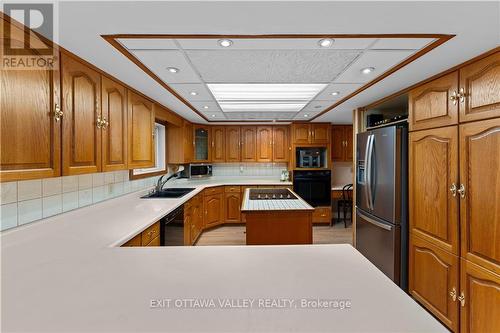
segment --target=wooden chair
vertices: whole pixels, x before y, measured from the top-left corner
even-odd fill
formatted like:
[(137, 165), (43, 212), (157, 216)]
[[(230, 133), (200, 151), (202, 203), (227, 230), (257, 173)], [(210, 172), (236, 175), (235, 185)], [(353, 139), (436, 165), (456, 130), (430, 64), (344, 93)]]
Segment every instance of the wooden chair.
[(346, 228), (347, 226), (347, 217), (346, 219), (347, 212), (350, 212), (350, 218), (348, 219), (352, 220), (352, 210), (353, 206), (352, 197), (352, 192), (353, 184), (347, 184), (349, 185), (345, 185), (342, 189), (342, 199), (338, 200), (337, 203), (337, 216), (339, 221), (340, 219), (340, 209), (342, 206), (344, 227)]

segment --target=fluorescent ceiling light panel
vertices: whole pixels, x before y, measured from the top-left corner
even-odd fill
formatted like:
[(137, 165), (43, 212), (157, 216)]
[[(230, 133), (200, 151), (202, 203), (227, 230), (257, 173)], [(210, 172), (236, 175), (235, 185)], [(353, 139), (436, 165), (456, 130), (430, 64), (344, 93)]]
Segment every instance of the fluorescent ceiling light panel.
[(326, 87), (326, 84), (206, 84), (219, 104), (222, 110), (226, 112), (251, 111), (259, 111), (298, 112), (322, 90)]

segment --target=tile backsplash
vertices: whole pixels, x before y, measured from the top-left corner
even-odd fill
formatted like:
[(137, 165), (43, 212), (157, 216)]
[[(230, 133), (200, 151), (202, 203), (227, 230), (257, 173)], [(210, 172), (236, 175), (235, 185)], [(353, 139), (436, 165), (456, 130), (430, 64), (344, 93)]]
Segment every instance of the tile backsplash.
[(224, 163), (222, 164), (213, 164), (213, 176), (229, 176), (227, 177), (236, 176), (262, 176), (266, 177), (270, 176), (279, 177), (282, 170), (287, 170), (287, 163)]
[(158, 177), (152, 177), (134, 180), (129, 180), (129, 170), (60, 177), (12, 182), (0, 183), (0, 231), (16, 227), (58, 214), (113, 198), (150, 187), (156, 184)]

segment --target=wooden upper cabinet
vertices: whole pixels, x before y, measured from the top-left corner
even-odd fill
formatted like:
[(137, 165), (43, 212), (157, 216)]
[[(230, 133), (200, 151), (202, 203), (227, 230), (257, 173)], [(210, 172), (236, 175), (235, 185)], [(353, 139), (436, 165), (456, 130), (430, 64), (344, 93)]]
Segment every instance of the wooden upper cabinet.
[(461, 255), (466, 259), (482, 266), (500, 275), (500, 145), (500, 118), (487, 120), (460, 125), (460, 181), (463, 191), (460, 196), (461, 242)]
[(411, 131), (451, 125), (458, 123), (458, 117), (459, 99), (458, 94), (459, 90), (458, 85), (458, 70), (449, 74), (420, 86), (414, 89), (409, 92), (409, 127)]
[(459, 286), (459, 261), (458, 257), (430, 243), (411, 235), (410, 241), (409, 266), (409, 291), (412, 296), (421, 303), (455, 333), (458, 329), (458, 314), (459, 304), (457, 301), (460, 291)]
[(209, 126), (203, 125), (193, 125), (193, 143), (194, 147), (193, 156), (193, 161), (198, 162), (209, 162), (211, 159), (211, 130)]
[[(58, 67), (53, 70), (0, 70), (0, 120), (1, 124), (0, 157), (0, 178), (1, 182), (28, 179), (53, 177), (60, 175), (60, 150), (61, 120), (57, 121), (54, 116), (57, 109), (61, 111), (60, 92), (60, 72)], [(10, 29), (17, 29), (19, 35), (23, 36), (24, 32), (12, 25)], [(24, 38), (19, 43), (24, 46)], [(4, 22), (0, 20), (2, 26)]]
[(64, 116), (62, 117), (63, 123), (62, 157), (63, 163), (63, 175), (70, 175), (96, 172), (101, 171), (101, 132), (100, 127), (101, 108), (100, 104), (101, 84), (101, 75), (97, 72), (85, 65), (62, 53), (62, 88), (63, 108)]
[(460, 121), (463, 122), (489, 118), (500, 116), (500, 52), (497, 52), (492, 55), (481, 60), (475, 62), (460, 69), (460, 93), (462, 97), (460, 103)]
[(257, 147), (256, 126), (241, 126), (241, 161), (246, 162), (255, 162), (257, 159)]
[(461, 276), (460, 287), (464, 297), (464, 301), (460, 313), (460, 331), (463, 333), (475, 332), (479, 333), (486, 332), (500, 332), (500, 297), (500, 276), (463, 259), (461, 261)]
[(454, 254), (459, 255), (459, 250), (458, 187), (458, 131), (456, 126), (413, 132), (409, 136), (409, 210), (410, 230), (422, 238)]
[(331, 128), (331, 157), (333, 161), (341, 162), (344, 161), (353, 161), (353, 127), (350, 125), (332, 125)]
[(287, 126), (273, 126), (272, 132), (273, 138), (272, 136), (273, 146), (273, 151), (272, 153), (274, 162), (289, 162), (289, 152), (291, 148), (290, 146), (289, 139), (288, 131), (289, 127)]
[(350, 162), (353, 161), (354, 156), (353, 147), (353, 143), (354, 139), (353, 134), (353, 125), (349, 125), (345, 127), (345, 132), (344, 132), (346, 144), (345, 145), (345, 160)]
[(329, 143), (330, 133), (330, 125), (328, 124), (317, 124), (313, 123), (312, 125), (311, 123), (311, 134), (310, 143), (325, 144)]
[[(256, 146), (257, 150), (256, 154), (258, 162), (271, 162), (273, 158), (273, 130), (271, 126), (258, 126), (256, 130)], [(245, 148), (245, 143), (243, 145)], [(245, 142), (245, 140), (242, 141)]]
[(238, 126), (225, 126), (225, 138), (226, 136), (225, 145), (226, 151), (225, 162), (239, 162), (241, 159), (240, 144), (241, 146), (240, 127)]
[(114, 81), (104, 76), (101, 77), (102, 120), (104, 124), (102, 128), (102, 171), (122, 170), (127, 169), (128, 162), (127, 157), (128, 148), (127, 143), (127, 103), (126, 88)]
[(310, 141), (310, 125), (305, 123), (295, 123), (291, 125), (292, 136), (292, 140), (294, 144), (308, 144)]
[(219, 162), (225, 162), (225, 126), (213, 126), (211, 130), (212, 132), (212, 140), (211, 144), (212, 156), (212, 162), (216, 163)]
[(188, 163), (192, 162), (193, 158), (194, 149), (193, 136), (193, 124), (187, 121), (183, 120), (179, 127), (172, 124), (168, 123), (167, 134), (167, 147), (166, 151), (167, 157), (167, 163), (179, 164)]
[(128, 93), (128, 144), (129, 148), (128, 157), (128, 164), (129, 168), (142, 168), (153, 167), (155, 164), (155, 154), (154, 133), (155, 119), (154, 104), (149, 100), (129, 90)]

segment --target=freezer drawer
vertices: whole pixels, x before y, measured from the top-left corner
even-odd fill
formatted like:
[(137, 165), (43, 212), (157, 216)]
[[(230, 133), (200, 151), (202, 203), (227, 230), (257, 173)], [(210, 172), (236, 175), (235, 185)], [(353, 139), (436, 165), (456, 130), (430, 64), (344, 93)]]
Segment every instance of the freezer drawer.
[(356, 247), (363, 255), (386, 275), (397, 284), (401, 285), (400, 276), (401, 258), (400, 253), (401, 247), (401, 232), (400, 225), (389, 224), (382, 220), (367, 214), (357, 209), (356, 214)]

